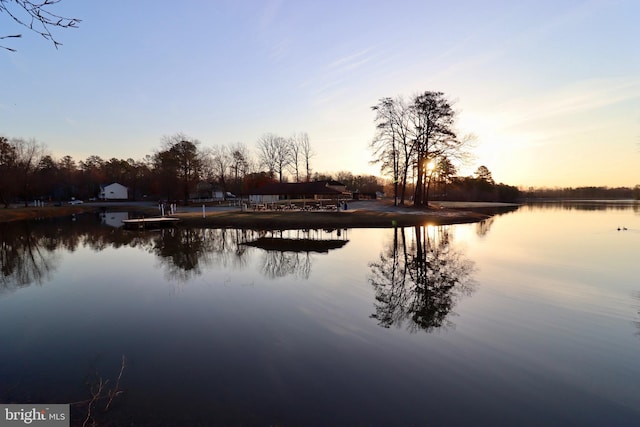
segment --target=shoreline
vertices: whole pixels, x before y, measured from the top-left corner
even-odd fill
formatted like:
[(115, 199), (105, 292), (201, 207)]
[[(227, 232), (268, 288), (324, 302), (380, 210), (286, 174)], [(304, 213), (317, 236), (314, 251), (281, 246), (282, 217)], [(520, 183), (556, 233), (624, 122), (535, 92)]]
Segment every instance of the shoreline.
[[(177, 214), (171, 215), (181, 220), (176, 226), (181, 227), (226, 228), (224, 227), (262, 229), (336, 228), (380, 228), (400, 226), (435, 225), (442, 225), (478, 222), (487, 219), (501, 211), (512, 209), (518, 205), (491, 203), (433, 202), (429, 208), (420, 209), (411, 207), (393, 206), (390, 202), (380, 201), (357, 201), (349, 204), (349, 210), (334, 212), (312, 211), (242, 211), (238, 208), (220, 207), (207, 207), (203, 218), (202, 208), (195, 206), (179, 206)], [(20, 207), (0, 209), (0, 223), (62, 217), (86, 213), (128, 211), (151, 217), (159, 216), (157, 205), (148, 203), (124, 202), (120, 203), (96, 203), (77, 205), (34, 207)]]
[(238, 211), (209, 213), (204, 217), (197, 213), (179, 213), (171, 216), (180, 218), (180, 222), (175, 225), (179, 227), (231, 227), (243, 229), (278, 229), (282, 230), (291, 229), (318, 228), (374, 228), (401, 227), (423, 225), (442, 225), (477, 222), (487, 219), (492, 215), (468, 211), (436, 211), (432, 213), (426, 212), (419, 214), (410, 213), (361, 211), (331, 212), (243, 212)]

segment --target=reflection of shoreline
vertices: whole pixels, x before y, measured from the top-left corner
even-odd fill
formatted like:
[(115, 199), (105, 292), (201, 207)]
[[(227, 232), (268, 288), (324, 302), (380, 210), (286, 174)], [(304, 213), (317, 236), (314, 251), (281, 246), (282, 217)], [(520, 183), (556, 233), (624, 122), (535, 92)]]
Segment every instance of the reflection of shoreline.
[(188, 228), (180, 227), (161, 230), (157, 232), (144, 230), (131, 231), (109, 226), (103, 215), (84, 214), (74, 217), (40, 221), (26, 221), (9, 224), (0, 224), (0, 258), (2, 265), (0, 272), (0, 293), (6, 292), (35, 283), (40, 284), (50, 279), (57, 266), (60, 249), (72, 252), (81, 247), (98, 252), (111, 247), (116, 248), (125, 247), (138, 248), (155, 256), (164, 270), (168, 279), (183, 282), (203, 274), (205, 266), (215, 266), (245, 268), (251, 252), (262, 254), (261, 273), (268, 278), (283, 277), (288, 275), (309, 278), (312, 260), (311, 253), (325, 253), (346, 246), (348, 230), (336, 229), (304, 229), (285, 231), (246, 230), (225, 228)]
[(338, 240), (334, 239), (330, 240), (301, 239), (266, 237), (260, 237), (254, 240), (242, 243), (244, 245), (255, 247), (266, 250), (289, 252), (313, 252), (326, 253), (330, 250), (342, 248), (349, 240)]
[(531, 200), (522, 205), (527, 209), (532, 210), (536, 208), (542, 208), (555, 210), (584, 211), (605, 211), (610, 210), (623, 211), (631, 208), (636, 213), (640, 212), (640, 200)]

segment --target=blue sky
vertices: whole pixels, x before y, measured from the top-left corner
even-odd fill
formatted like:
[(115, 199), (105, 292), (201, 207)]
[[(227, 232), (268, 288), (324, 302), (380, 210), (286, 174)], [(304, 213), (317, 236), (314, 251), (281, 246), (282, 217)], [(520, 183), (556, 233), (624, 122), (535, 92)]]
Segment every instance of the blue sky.
[[(497, 181), (523, 186), (640, 185), (640, 2), (633, 0), (572, 1), (208, 1), (113, 1), (62, 0), (55, 11), (82, 19), (80, 28), (53, 33), (63, 44), (58, 50), (38, 36), (23, 29), (23, 39), (5, 40), (17, 53), (0, 51), (0, 133), (9, 137), (33, 138), (44, 143), (57, 158), (69, 154), (79, 161), (91, 156), (140, 159), (160, 147), (162, 136), (183, 132), (206, 146), (242, 142), (252, 149), (261, 135), (270, 131), (286, 137), (296, 132), (307, 132), (316, 155), (311, 166), (319, 172), (377, 173), (368, 146), (375, 132), (371, 108), (381, 97), (410, 96), (425, 90), (441, 91), (457, 103), (459, 134), (475, 134), (474, 160), (459, 169), (468, 175), (481, 164), (488, 167)], [(4, 16), (0, 16), (3, 35), (17, 32)]]

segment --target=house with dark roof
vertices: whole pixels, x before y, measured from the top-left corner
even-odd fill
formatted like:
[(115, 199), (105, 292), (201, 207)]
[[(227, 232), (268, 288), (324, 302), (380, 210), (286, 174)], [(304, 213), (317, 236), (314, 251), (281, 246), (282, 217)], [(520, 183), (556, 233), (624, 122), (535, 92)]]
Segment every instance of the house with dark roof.
[(291, 183), (270, 183), (249, 192), (249, 199), (251, 203), (273, 203), (283, 200), (306, 199), (312, 199), (317, 200), (321, 199), (342, 200), (351, 198), (351, 193), (347, 192), (345, 184), (335, 181), (312, 181), (314, 182)]

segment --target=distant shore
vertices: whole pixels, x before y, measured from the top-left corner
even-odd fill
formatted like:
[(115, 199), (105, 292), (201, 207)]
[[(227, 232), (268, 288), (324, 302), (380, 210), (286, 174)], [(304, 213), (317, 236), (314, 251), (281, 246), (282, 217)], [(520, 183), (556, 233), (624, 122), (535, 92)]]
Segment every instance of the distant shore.
[[(496, 203), (452, 202), (434, 202), (427, 208), (420, 209), (394, 206), (389, 201), (357, 201), (349, 203), (346, 211), (329, 212), (321, 211), (242, 211), (238, 208), (224, 207), (206, 207), (203, 217), (202, 207), (195, 206), (187, 207), (178, 206), (177, 212), (173, 216), (181, 219), (179, 227), (223, 227), (285, 229), (306, 228), (374, 228), (400, 226), (410, 226), (430, 224), (437, 225), (478, 222), (488, 218), (497, 212), (496, 210), (513, 208), (518, 205)], [(6, 222), (61, 217), (90, 212), (111, 211), (124, 211), (135, 212), (141, 216), (159, 216), (158, 208), (153, 204), (147, 203), (96, 203), (76, 205), (34, 207), (19, 207), (0, 209), (0, 222)]]

